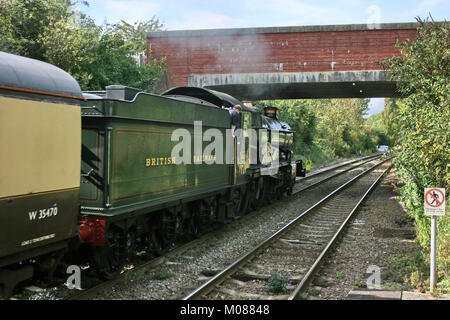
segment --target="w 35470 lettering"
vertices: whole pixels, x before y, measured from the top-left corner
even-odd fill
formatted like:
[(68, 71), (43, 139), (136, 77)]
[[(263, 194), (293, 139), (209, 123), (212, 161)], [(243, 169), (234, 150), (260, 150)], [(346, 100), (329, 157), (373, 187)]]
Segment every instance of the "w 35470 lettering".
[(48, 218), (51, 217), (56, 216), (58, 212), (58, 208), (59, 207), (55, 206), (54, 207), (32, 211), (29, 212), (29, 219), (30, 221)]

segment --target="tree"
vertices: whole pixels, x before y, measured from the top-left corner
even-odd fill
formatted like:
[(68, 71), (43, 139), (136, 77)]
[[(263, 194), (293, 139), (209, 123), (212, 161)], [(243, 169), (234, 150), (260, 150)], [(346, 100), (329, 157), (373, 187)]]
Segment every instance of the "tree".
[(397, 157), (396, 164), (416, 177), (415, 181), (424, 187), (433, 184), (448, 188), (450, 183), (450, 172), (447, 167), (450, 156), (449, 144), (450, 94), (449, 80), (450, 76), (450, 41), (449, 32), (450, 28), (448, 22), (438, 23), (418, 20), (418, 31), (417, 38), (396, 46), (401, 50), (401, 55), (387, 60), (383, 64), (390, 69), (398, 84), (398, 90), (405, 95), (396, 120), (399, 126), (399, 138), (402, 148), (402, 153)]
[(49, 20), (48, 28), (46, 28), (38, 36), (37, 40), (42, 50), (43, 59), (48, 62), (57, 66), (69, 73), (77, 80), (82, 89), (86, 89), (95, 76), (92, 72), (92, 66), (95, 62), (96, 58), (96, 48), (98, 44), (99, 29), (91, 19), (83, 16), (79, 21), (79, 26), (74, 26), (69, 20), (59, 20), (52, 17)]
[[(92, 79), (88, 84), (87, 89), (92, 90), (103, 90), (107, 85), (114, 84), (120, 84), (142, 89), (146, 91), (151, 91), (152, 87), (166, 68), (165, 60), (157, 61), (151, 58), (147, 59), (145, 55), (146, 47), (146, 32), (152, 31), (162, 26), (157, 19), (153, 18), (145, 23), (136, 23), (132, 25), (124, 21), (118, 24), (111, 24), (105, 23), (101, 28), (100, 36), (98, 42), (95, 53), (95, 57), (91, 67)], [(146, 64), (144, 60), (148, 60)]]
[(390, 142), (389, 138), (388, 138), (386, 129), (382, 121), (382, 113), (384, 112), (380, 112), (369, 117), (364, 121), (365, 125), (369, 127), (372, 133), (372, 136), (373, 142), (375, 146), (380, 145), (392, 145)]
[(384, 128), (389, 141), (389, 145), (393, 146), (397, 144), (399, 131), (398, 117), (400, 110), (399, 103), (398, 99), (385, 98), (385, 105), (383, 111), (379, 114), (381, 114), (381, 118), (382, 124)]
[[(423, 201), (424, 197), (424, 187), (439, 187), (446, 188), (447, 196), (450, 185), (450, 132), (449, 128), (450, 110), (449, 104), (450, 98), (450, 25), (447, 21), (437, 23), (429, 19), (423, 20), (417, 18), (418, 26), (416, 39), (411, 39), (396, 45), (400, 50), (400, 55), (389, 59), (383, 62), (384, 66), (391, 71), (398, 84), (398, 89), (405, 97), (399, 105), (399, 111), (395, 120), (398, 125), (398, 141), (403, 149), (393, 161), (406, 186), (401, 188), (402, 198), (410, 215), (414, 218), (418, 236), (418, 240), (424, 250), (429, 249), (429, 217), (424, 215)], [(448, 216), (438, 219), (437, 229), (438, 255), (437, 262), (441, 277), (449, 277), (450, 259), (449, 253), (450, 241), (450, 220)]]
[(257, 105), (262, 111), (265, 107), (270, 106), (278, 108), (277, 116), (280, 121), (287, 122), (295, 132), (294, 137), (295, 144), (294, 147), (294, 152), (298, 154), (304, 153), (306, 146), (312, 146), (316, 131), (316, 118), (314, 112), (309, 110), (306, 100), (275, 100), (271, 101), (259, 101)]
[(0, 0), (0, 50), (40, 60), (45, 60), (44, 51), (38, 37), (49, 29), (50, 20), (56, 21), (65, 20), (69, 19), (70, 13), (67, 1), (61, 0), (46, 1), (44, 0)]
[(326, 152), (341, 157), (347, 157), (353, 154), (357, 154), (361, 152), (367, 151), (367, 143), (361, 142), (367, 140), (365, 136), (369, 133), (362, 129), (364, 122), (363, 116), (366, 112), (368, 107), (368, 99), (324, 99), (322, 100), (311, 100), (311, 108), (315, 111), (317, 119), (317, 132), (316, 141)]
[(295, 133), (295, 139), (294, 152), (297, 157), (306, 157), (321, 163), (325, 162), (337, 156), (344, 157), (373, 150), (377, 142), (375, 133), (369, 126), (365, 126), (363, 116), (367, 112), (369, 99), (315, 99), (313, 100), (285, 100), (263, 101), (258, 102), (258, 105), (261, 109), (266, 106), (273, 106), (278, 108), (278, 118), (290, 124)]
[(154, 17), (148, 21), (131, 24), (124, 21), (118, 24), (106, 24), (101, 27), (96, 25), (91, 18), (82, 13), (74, 10), (76, 4), (88, 5), (88, 1), (52, 0), (0, 0), (0, 50), (48, 62), (62, 68), (73, 76), (79, 83), (83, 90), (102, 90), (109, 84), (119, 84), (136, 87), (146, 91), (151, 91), (152, 87), (166, 67), (164, 60), (158, 61), (149, 57), (142, 62), (140, 58), (145, 56), (146, 38), (146, 32), (160, 30), (162, 24)]

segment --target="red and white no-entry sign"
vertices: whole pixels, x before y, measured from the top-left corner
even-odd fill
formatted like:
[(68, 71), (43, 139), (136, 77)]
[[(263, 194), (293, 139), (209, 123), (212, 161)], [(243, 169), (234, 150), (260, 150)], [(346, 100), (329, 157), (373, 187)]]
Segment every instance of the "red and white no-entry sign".
[(431, 216), (431, 223), (430, 246), (430, 293), (434, 296), (434, 289), (436, 282), (436, 234), (437, 216), (444, 216), (446, 207), (445, 190), (444, 188), (424, 188), (424, 208), (425, 214)]
[(445, 193), (445, 188), (425, 188), (424, 205), (425, 215), (432, 215), (441, 216), (445, 215), (446, 200)]

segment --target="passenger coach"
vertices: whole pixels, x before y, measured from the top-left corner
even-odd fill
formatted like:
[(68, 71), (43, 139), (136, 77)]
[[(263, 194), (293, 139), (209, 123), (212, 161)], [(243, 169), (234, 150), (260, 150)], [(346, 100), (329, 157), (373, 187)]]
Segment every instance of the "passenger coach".
[[(32, 276), (35, 270), (51, 274), (73, 238), (77, 236), (78, 201), (80, 182), (81, 142), (81, 115), (80, 102), (84, 99), (78, 83), (66, 72), (50, 64), (6, 53), (0, 51), (0, 243), (0, 296), (16, 283)], [(32, 258), (38, 260), (33, 266), (27, 262)]]

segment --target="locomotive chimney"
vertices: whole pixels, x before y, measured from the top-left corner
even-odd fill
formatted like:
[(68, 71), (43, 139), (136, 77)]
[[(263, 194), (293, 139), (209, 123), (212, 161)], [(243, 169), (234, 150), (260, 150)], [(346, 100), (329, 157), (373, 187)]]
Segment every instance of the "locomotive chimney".
[(264, 110), (264, 115), (271, 118), (277, 119), (277, 112), (278, 108), (274, 107), (265, 107)]

